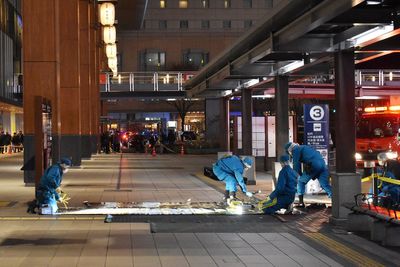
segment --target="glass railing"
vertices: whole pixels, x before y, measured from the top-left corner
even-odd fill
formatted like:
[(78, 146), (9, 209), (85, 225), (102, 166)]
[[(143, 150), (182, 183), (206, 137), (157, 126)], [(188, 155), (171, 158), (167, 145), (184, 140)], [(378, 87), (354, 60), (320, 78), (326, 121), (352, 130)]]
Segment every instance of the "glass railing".
[(103, 92), (121, 92), (152, 91), (183, 91), (183, 83), (193, 75), (185, 73), (177, 72), (121, 72), (114, 76), (112, 73), (102, 73), (100, 79), (100, 90)]
[(355, 74), (356, 84), (356, 85), (363, 86), (389, 86), (387, 87), (394, 86), (400, 86), (400, 70), (356, 70)]

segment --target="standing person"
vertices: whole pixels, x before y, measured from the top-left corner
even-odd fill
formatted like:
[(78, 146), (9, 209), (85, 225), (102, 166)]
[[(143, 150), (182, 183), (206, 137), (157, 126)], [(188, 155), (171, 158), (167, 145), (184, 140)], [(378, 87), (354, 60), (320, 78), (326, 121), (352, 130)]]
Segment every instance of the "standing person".
[(8, 131), (6, 131), (4, 139), (5, 152), (6, 153), (8, 152), (9, 154), (11, 147), (11, 140), (12, 138)]
[(109, 131), (105, 131), (101, 136), (101, 143), (102, 151), (107, 154), (111, 153), (110, 152), (110, 146), (109, 142), (110, 143), (109, 139), (110, 139), (108, 132)]
[(290, 167), (290, 157), (287, 155), (282, 155), (280, 158), (280, 163), (282, 167), (277, 180), (276, 188), (269, 196), (266, 200), (260, 202), (261, 208), (265, 214), (273, 214), (277, 211), (283, 208), (288, 210), (290, 205), (294, 202), (296, 191), (296, 187), (298, 174)]
[(112, 136), (112, 140), (111, 138), (113, 152), (119, 153), (120, 151), (120, 133), (119, 131), (115, 131), (113, 135)]
[(63, 202), (63, 200), (60, 196), (61, 191), (59, 187), (61, 186), (63, 174), (67, 173), (68, 169), (72, 164), (70, 158), (62, 158), (61, 161), (54, 164), (45, 170), (43, 175), (40, 180), (39, 185), (37, 189), (36, 195), (36, 199), (39, 207), (44, 207), (42, 206), (47, 205), (51, 208), (52, 214), (58, 211), (57, 201)]
[(234, 155), (231, 156), (223, 157), (213, 164), (213, 173), (217, 176), (219, 180), (224, 181), (226, 185), (225, 189), (226, 189), (224, 197), (225, 201), (229, 198), (236, 198), (237, 186), (238, 184), (240, 187), (242, 192), (246, 194), (247, 197), (252, 197), (252, 193), (248, 192), (243, 178), (243, 174), (244, 170), (250, 168), (253, 162), (250, 157), (245, 157), (242, 159)]
[(1, 131), (0, 136), (0, 154), (1, 154), (5, 153), (5, 146), (4, 148), (5, 142), (5, 136), (4, 131)]
[[(327, 166), (325, 162), (320, 153), (310, 146), (306, 145), (300, 145), (296, 143), (289, 142), (285, 146), (285, 150), (288, 154), (292, 156), (293, 160), (293, 168), (300, 176), (298, 182), (297, 188), (297, 192), (299, 199), (299, 206), (305, 207), (304, 201), (305, 185), (312, 179), (318, 179), (321, 186), (325, 191), (330, 199), (332, 194), (330, 183), (329, 185), (329, 171)], [(302, 172), (301, 163), (305, 164), (304, 165), (304, 172)]]
[(18, 134), (19, 139), (20, 143), (20, 145), (21, 149), (19, 150), (23, 150), (24, 140), (24, 136), (21, 130), (20, 130)]
[(13, 149), (12, 147), (14, 153), (17, 152), (18, 152), (19, 142), (19, 137), (18, 137), (16, 132), (14, 132), (11, 140), (12, 145)]

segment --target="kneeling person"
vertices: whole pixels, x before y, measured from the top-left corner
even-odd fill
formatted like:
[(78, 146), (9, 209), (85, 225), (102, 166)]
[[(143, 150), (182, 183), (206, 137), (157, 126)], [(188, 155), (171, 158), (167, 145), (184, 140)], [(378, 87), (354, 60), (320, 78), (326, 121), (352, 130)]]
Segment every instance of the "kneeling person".
[(51, 213), (54, 213), (58, 211), (57, 201), (63, 201), (60, 195), (61, 190), (60, 189), (61, 184), (63, 175), (67, 172), (69, 167), (72, 165), (71, 160), (67, 158), (63, 158), (61, 161), (53, 165), (46, 169), (42, 177), (41, 177), (39, 185), (36, 193), (36, 197), (39, 207), (44, 207), (42, 206), (48, 205), (51, 209)]
[(262, 202), (262, 209), (265, 214), (272, 214), (279, 210), (283, 208), (288, 209), (290, 205), (294, 202), (296, 190), (297, 178), (298, 174), (290, 167), (289, 162), (289, 155), (284, 155), (280, 157), (280, 161), (282, 168), (279, 173), (278, 180), (276, 185), (276, 189), (272, 192), (266, 200)]

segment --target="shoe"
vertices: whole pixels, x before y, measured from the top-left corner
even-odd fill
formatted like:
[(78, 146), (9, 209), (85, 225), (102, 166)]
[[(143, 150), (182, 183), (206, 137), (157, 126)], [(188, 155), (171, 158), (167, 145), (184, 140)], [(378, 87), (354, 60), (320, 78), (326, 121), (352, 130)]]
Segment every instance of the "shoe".
[(295, 207), (300, 208), (305, 208), (306, 207), (304, 203), (296, 203)]

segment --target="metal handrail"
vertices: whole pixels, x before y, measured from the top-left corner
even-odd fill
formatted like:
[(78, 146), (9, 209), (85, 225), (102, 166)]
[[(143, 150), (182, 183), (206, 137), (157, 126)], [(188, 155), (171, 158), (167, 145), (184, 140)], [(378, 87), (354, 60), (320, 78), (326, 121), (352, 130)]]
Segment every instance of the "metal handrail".
[(130, 92), (137, 91), (182, 91), (183, 89), (184, 77), (188, 77), (180, 72), (120, 72), (115, 75), (111, 73), (105, 72), (107, 73), (102, 73), (103, 77), (101, 77), (100, 90), (107, 92), (130, 91)]

